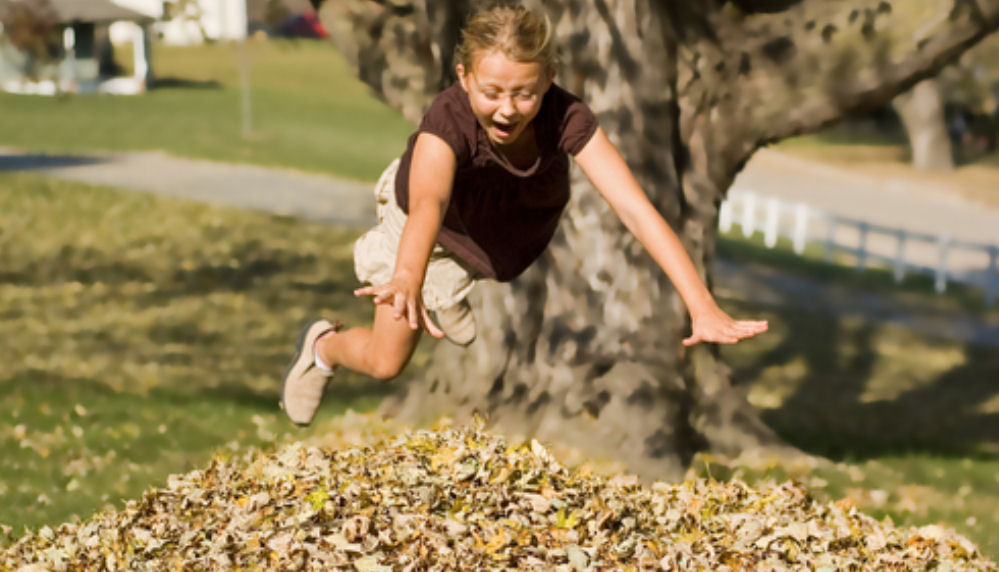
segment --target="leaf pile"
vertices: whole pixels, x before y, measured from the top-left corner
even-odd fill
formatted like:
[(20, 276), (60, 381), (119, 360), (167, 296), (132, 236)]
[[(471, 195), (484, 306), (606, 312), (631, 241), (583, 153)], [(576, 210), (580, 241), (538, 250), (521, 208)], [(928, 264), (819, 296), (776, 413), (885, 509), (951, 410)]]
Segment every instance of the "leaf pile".
[(230, 460), (218, 458), (206, 469), (170, 477), (165, 488), (147, 491), (141, 500), (129, 502), (123, 510), (99, 514), (83, 523), (46, 527), (19, 540), (0, 555), (0, 571), (38, 564), (50, 569), (189, 569), (246, 568), (380, 571), (439, 569), (726, 569), (893, 570), (925, 569), (998, 570), (969, 540), (939, 526), (902, 530), (862, 514), (847, 503), (819, 504), (798, 483), (766, 484), (754, 489), (737, 480), (723, 483), (703, 479), (644, 487), (633, 476), (606, 478), (583, 471), (568, 471), (537, 441), (512, 445), (476, 426), (410, 432), (375, 447), (357, 447), (334, 451), (295, 443), (273, 454)]

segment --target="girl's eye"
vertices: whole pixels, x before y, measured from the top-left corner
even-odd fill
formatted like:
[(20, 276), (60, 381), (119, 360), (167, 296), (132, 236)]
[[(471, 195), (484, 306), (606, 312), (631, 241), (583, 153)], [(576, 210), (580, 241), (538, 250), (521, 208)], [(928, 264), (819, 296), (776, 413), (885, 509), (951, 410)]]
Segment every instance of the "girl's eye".
[(487, 99), (492, 100), (498, 99), (499, 95), (497, 92), (491, 91), (486, 91), (482, 93)]
[(534, 97), (534, 92), (519, 92), (514, 96), (518, 99), (522, 101), (531, 101)]

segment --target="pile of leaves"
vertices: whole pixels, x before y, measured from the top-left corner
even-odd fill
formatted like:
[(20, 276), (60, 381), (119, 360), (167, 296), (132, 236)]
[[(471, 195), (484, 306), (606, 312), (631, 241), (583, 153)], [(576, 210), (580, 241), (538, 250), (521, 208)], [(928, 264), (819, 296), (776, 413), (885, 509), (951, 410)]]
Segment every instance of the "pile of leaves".
[(129, 502), (123, 510), (101, 513), (82, 523), (47, 527), (23, 537), (0, 555), (0, 570), (40, 565), (48, 569), (209, 569), (226, 568), (396, 570), (507, 568), (530, 569), (807, 569), (811, 570), (908, 569), (998, 570), (969, 540), (937, 525), (903, 530), (865, 515), (846, 503), (818, 504), (795, 482), (771, 483), (753, 489), (740, 481), (690, 480), (680, 484), (657, 483), (646, 487), (630, 476), (603, 477), (584, 470), (568, 471), (537, 441), (512, 445), (476, 425), (407, 432), (377, 446), (330, 450), (293, 443), (272, 454), (254, 454), (234, 459), (217, 458), (207, 469), (170, 477), (165, 488), (147, 491), (141, 500)]

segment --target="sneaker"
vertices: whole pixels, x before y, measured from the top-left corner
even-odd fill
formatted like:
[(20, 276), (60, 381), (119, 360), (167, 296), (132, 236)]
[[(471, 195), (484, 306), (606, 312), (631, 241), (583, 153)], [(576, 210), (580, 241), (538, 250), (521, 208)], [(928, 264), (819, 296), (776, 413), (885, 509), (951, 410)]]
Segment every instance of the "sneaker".
[(470, 304), (467, 299), (453, 306), (435, 312), (436, 321), (438, 325), (445, 334), (448, 340), (460, 346), (467, 346), (475, 340), (477, 334), (475, 317)]
[(339, 322), (331, 323), (323, 318), (312, 322), (305, 326), (296, 345), (296, 353), (285, 374), (281, 393), (280, 406), (294, 423), (304, 426), (310, 424), (322, 400), (326, 386), (333, 376), (333, 372), (324, 371), (315, 365), (315, 345), (317, 338), (330, 331), (337, 332), (343, 325)]

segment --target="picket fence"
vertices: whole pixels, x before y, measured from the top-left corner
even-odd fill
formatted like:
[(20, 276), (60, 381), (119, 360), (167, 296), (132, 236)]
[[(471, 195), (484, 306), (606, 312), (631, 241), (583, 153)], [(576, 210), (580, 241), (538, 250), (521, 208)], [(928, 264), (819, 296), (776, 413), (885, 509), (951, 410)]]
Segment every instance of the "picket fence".
[(781, 236), (791, 240), (793, 252), (802, 255), (807, 243), (821, 243), (826, 261), (832, 263), (837, 253), (844, 252), (854, 256), (858, 270), (862, 271), (875, 261), (892, 269), (896, 283), (901, 283), (908, 272), (933, 276), (936, 293), (945, 293), (949, 281), (982, 288), (987, 307), (993, 307), (999, 294), (999, 246), (956, 239), (945, 235), (936, 235), (883, 226), (861, 220), (845, 217), (800, 203), (793, 203), (745, 189), (732, 189), (719, 210), (719, 231), (729, 233), (735, 223), (739, 225), (743, 235), (747, 238), (762, 230), (765, 246), (773, 249)]

